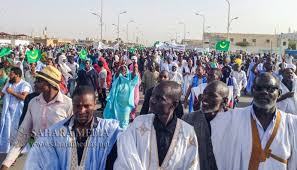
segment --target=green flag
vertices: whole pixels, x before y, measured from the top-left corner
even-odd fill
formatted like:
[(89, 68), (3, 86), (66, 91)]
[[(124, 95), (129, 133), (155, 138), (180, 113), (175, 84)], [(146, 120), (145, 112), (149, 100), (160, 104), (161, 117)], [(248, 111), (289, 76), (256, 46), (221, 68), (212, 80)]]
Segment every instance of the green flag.
[(226, 40), (221, 41), (217, 42), (216, 46), (216, 50), (221, 51), (229, 51), (230, 45), (230, 41)]
[(136, 46), (136, 48), (138, 51), (143, 50), (144, 50), (144, 46), (143, 45), (140, 45)]
[(41, 56), (41, 51), (36, 49), (35, 50), (31, 50), (26, 52), (26, 56), (28, 63), (35, 63), (41, 59), (42, 55)]
[(11, 53), (11, 49), (9, 48), (2, 48), (0, 52), (0, 58), (10, 54)]
[(130, 47), (128, 51), (133, 54), (134, 54), (136, 49), (132, 47), (131, 48)]
[(79, 53), (79, 58), (83, 60), (86, 60), (87, 58), (87, 51), (85, 49), (81, 49), (81, 51)]
[(156, 47), (160, 42), (161, 41), (157, 41), (154, 43), (154, 47)]

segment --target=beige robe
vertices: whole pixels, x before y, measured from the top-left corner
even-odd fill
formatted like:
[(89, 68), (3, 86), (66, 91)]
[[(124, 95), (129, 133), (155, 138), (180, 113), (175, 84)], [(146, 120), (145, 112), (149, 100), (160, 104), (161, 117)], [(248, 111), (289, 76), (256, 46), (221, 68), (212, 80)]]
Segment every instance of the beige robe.
[(147, 115), (142, 115), (137, 117), (133, 122), (119, 138), (117, 142), (117, 146), (118, 156), (116, 161), (114, 165), (114, 169), (145, 170), (149, 170), (166, 169), (170, 170), (177, 169), (195, 169), (199, 169), (198, 142), (193, 127), (188, 124), (182, 120), (178, 119), (175, 131), (169, 149), (165, 158), (160, 168), (159, 166), (158, 153), (157, 147), (156, 134), (153, 124), (154, 114), (149, 114)]

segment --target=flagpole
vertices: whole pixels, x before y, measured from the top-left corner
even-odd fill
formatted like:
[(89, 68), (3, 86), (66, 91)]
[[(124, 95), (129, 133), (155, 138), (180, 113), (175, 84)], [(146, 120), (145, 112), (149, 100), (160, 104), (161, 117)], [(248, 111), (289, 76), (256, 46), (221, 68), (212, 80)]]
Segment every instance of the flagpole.
[(229, 36), (230, 26), (230, 7), (231, 9), (230, 1), (228, 0), (225, 1), (228, 3), (228, 14), (227, 27), (227, 40), (229, 40)]
[(117, 29), (118, 33), (117, 38), (119, 42), (120, 34), (120, 15), (123, 14), (127, 13), (127, 11), (122, 11), (124, 12), (120, 12), (118, 15), (118, 28), (117, 26), (118, 30)]
[(183, 38), (185, 43), (186, 37), (186, 24), (183, 22), (179, 22), (179, 24), (183, 24), (184, 28), (183, 27), (184, 31), (184, 36), (183, 34), (184, 37)]
[(103, 37), (103, 0), (101, 0), (101, 12), (100, 23), (100, 27), (101, 31), (100, 29), (101, 37), (101, 39), (100, 37), (102, 43)]
[(127, 39), (127, 43), (129, 43), (129, 23), (135, 23), (135, 21), (134, 20), (130, 20), (127, 24), (126, 33)]
[(195, 15), (200, 16), (203, 18), (203, 28), (202, 41), (202, 48), (204, 48), (204, 42), (205, 38), (204, 40), (205, 28), (205, 15), (199, 13), (195, 13)]

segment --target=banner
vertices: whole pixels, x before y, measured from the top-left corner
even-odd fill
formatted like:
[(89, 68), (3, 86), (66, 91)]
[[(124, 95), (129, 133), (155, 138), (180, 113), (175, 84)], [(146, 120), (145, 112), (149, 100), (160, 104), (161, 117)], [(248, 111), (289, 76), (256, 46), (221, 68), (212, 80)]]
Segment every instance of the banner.
[(221, 51), (229, 51), (230, 45), (230, 41), (225, 40), (217, 42), (216, 46), (216, 50)]
[(27, 59), (28, 63), (35, 63), (40, 60), (42, 56), (40, 50), (34, 49), (36, 50), (27, 51), (26, 54)]

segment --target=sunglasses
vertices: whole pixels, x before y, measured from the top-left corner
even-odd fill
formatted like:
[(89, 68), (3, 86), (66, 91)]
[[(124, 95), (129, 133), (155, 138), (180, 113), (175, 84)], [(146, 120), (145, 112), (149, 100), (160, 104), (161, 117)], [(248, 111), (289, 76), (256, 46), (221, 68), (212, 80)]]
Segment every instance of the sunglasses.
[(260, 91), (264, 91), (264, 90), (270, 93), (272, 93), (279, 89), (278, 87), (270, 86), (254, 86), (254, 90), (259, 92)]

